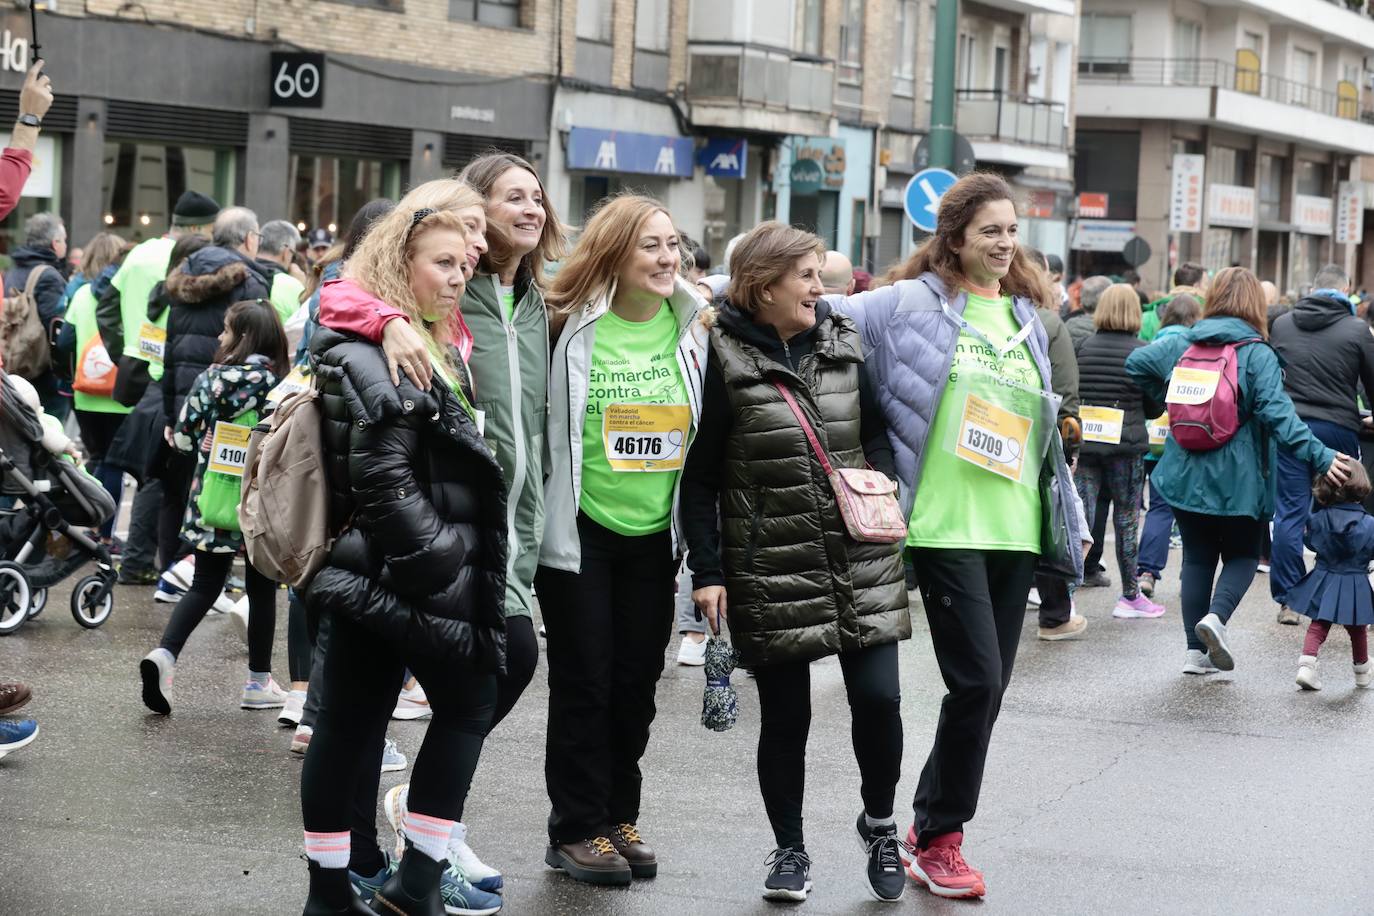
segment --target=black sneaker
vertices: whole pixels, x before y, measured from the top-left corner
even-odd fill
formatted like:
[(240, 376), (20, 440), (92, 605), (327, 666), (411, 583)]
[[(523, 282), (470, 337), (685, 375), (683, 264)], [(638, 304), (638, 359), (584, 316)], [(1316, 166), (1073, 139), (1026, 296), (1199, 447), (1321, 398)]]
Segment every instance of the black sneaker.
[(790, 848), (777, 848), (764, 863), (770, 866), (770, 871), (765, 881), (765, 889), (763, 895), (764, 899), (787, 901), (804, 901), (812, 888), (812, 883), (809, 878), (810, 859), (806, 852)]
[(906, 875), (900, 854), (900, 844), (895, 823), (871, 829), (867, 824), (865, 813), (861, 811), (858, 817), (856, 828), (860, 842), (867, 855), (866, 883), (872, 896), (879, 901), (891, 902), (901, 900), (906, 884)]
[(1101, 569), (1085, 574), (1082, 586), (1083, 588), (1110, 587), (1112, 583), (1110, 579)]

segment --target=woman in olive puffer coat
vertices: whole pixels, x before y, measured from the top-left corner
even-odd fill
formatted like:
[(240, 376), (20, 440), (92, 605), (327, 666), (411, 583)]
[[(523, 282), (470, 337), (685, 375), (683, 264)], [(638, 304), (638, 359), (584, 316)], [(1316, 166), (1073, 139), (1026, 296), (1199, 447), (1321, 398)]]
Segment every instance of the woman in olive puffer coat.
[(769, 221), (750, 232), (733, 250), (730, 294), (713, 327), (703, 395), (702, 424), (686, 460), (681, 505), (696, 604), (715, 628), (725, 618), (744, 664), (753, 668), (759, 692), (761, 720), (758, 759), (760, 785), (777, 844), (763, 894), (770, 899), (803, 900), (811, 886), (802, 828), (805, 745), (810, 722), (809, 662), (838, 654), (852, 711), (854, 743), (862, 779), (858, 832), (869, 852), (867, 880), (878, 899), (898, 899), (905, 883), (892, 808), (903, 748), (896, 642), (911, 635), (907, 593), (898, 544), (856, 543), (848, 535), (829, 484), (803, 430), (775, 383), (786, 385), (837, 467), (863, 467), (867, 461), (892, 477), (892, 456), (881, 412), (866, 382), (859, 335), (851, 320), (829, 309), (819, 277), (823, 245), (810, 233)]
[[(323, 661), (321, 705), (302, 773), (301, 797), (311, 887), (304, 914), (402, 912), (418, 916), (439, 916), (446, 911), (448, 844), (496, 706), (496, 675), (505, 665), (506, 490), (500, 468), (478, 429), (466, 367), (451, 341), (463, 288), (483, 242), (482, 198), (462, 183), (441, 180), (420, 185), (374, 226), (350, 261), (343, 278), (326, 283), (321, 296), (351, 299), (351, 307), (377, 309), (384, 303), (401, 309), (432, 350), (436, 375), (429, 391), (393, 381), (380, 345), (321, 327), (312, 339), (311, 360), (324, 406), (323, 443), (331, 490), (330, 521), (341, 530), (325, 564), (302, 595), (311, 614), (329, 614), (330, 637)], [(383, 734), (406, 668), (424, 687), (434, 714), (415, 765), (403, 824), (408, 846), (398, 868), (375, 894), (371, 909), (355, 896), (347, 876), (365, 851), (350, 848), (350, 818), (358, 788), (369, 786), (374, 805)]]

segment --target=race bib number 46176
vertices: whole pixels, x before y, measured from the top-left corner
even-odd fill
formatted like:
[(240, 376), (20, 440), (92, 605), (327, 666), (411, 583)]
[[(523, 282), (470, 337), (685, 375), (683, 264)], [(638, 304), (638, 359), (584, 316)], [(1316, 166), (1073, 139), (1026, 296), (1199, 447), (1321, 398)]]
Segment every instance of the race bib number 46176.
[(608, 404), (603, 416), (603, 440), (607, 458), (613, 470), (624, 472), (676, 471), (683, 467), (687, 434), (691, 418), (688, 405), (632, 404)]
[(966, 398), (960, 422), (959, 435), (954, 452), (957, 457), (1008, 479), (1020, 482), (1033, 420), (1004, 409), (970, 393)]

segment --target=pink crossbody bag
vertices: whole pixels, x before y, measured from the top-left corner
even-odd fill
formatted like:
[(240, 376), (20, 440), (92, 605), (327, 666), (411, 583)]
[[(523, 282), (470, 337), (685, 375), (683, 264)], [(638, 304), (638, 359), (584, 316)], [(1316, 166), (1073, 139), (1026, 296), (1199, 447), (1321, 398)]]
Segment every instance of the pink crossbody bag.
[(799, 422), (828, 480), (849, 536), (859, 542), (887, 544), (900, 542), (907, 536), (908, 526), (902, 515), (896, 494), (897, 485), (883, 473), (869, 468), (833, 468), (812, 427), (787, 386), (775, 381), (776, 386)]

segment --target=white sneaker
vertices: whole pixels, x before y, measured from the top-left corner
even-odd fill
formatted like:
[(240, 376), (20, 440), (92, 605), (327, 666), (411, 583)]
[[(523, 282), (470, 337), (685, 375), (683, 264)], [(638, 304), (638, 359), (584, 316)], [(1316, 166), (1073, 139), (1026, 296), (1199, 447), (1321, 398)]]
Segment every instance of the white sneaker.
[(1027, 603), (1028, 607), (1032, 607), (1039, 608), (1041, 605), (1041, 599), (1038, 588), (1032, 587), (1029, 592), (1027, 598)]
[(1366, 661), (1364, 664), (1354, 664), (1355, 686), (1359, 688), (1368, 688), (1374, 678), (1374, 662)]
[[(226, 591), (221, 593), (209, 610), (210, 613), (223, 614), (228, 614), (234, 611), (237, 603)], [(247, 596), (242, 599), (243, 605), (243, 617), (244, 637), (246, 643), (247, 615)]]
[(692, 640), (688, 634), (683, 636), (677, 658), (677, 664), (687, 666), (703, 666), (705, 662), (707, 640), (703, 634), (703, 638), (699, 641)]
[(1182, 672), (1186, 674), (1201, 675), (1206, 675), (1217, 673), (1219, 669), (1213, 664), (1205, 652), (1190, 649), (1186, 651), (1185, 660)]
[[(248, 635), (249, 604), (247, 594), (232, 604), (227, 612), (244, 642), (247, 643)], [(226, 594), (216, 601), (216, 605), (229, 598)]]
[(306, 691), (300, 690), (290, 690), (285, 704), (277, 720), (283, 726), (295, 726), (299, 725), (303, 716), (303, 708), (306, 698)]
[(399, 749), (395, 741), (390, 738), (386, 738), (381, 763), (381, 773), (403, 771), (408, 765), (408, 759)]
[(398, 696), (397, 702), (391, 715), (393, 719), (409, 721), (428, 718), (432, 716), (432, 711), (423, 688), (417, 681), (413, 687), (408, 689), (403, 687)]
[(168, 585), (182, 592), (189, 591), (193, 582), (195, 566), (194, 551), (178, 561), (162, 574), (161, 578), (166, 581)]
[(1304, 691), (1321, 691), (1321, 684), (1317, 671), (1317, 658), (1313, 656), (1303, 655), (1300, 659), (1298, 670), (1295, 681)]
[(257, 710), (264, 709), (283, 708), (287, 702), (288, 692), (279, 686), (269, 674), (267, 684), (261, 684), (254, 680), (250, 679), (246, 681), (241, 694), (240, 708)]
[[(467, 830), (464, 824), (454, 824), (448, 848), (448, 858), (451, 865), (460, 871), (471, 884), (488, 893), (496, 893), (503, 885), (503, 878), (500, 872), (481, 862), (466, 842)], [(405, 849), (404, 819), (407, 811), (408, 783), (393, 787), (384, 796), (384, 808), (388, 821), (396, 835), (396, 848), (402, 856)]]

